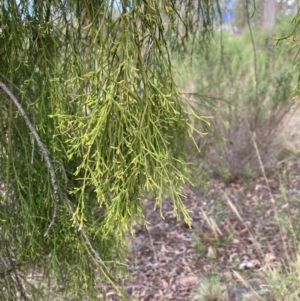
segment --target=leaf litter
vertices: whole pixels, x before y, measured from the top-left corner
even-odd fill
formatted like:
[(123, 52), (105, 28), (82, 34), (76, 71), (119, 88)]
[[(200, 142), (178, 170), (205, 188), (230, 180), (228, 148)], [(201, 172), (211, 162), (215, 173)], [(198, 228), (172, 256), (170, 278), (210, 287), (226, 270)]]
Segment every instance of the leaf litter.
[(263, 177), (243, 181), (242, 179), (226, 183), (222, 179), (212, 178), (206, 195), (202, 195), (200, 187), (186, 187), (186, 196), (184, 203), (190, 209), (193, 220), (191, 228), (181, 221), (177, 221), (176, 216), (172, 208), (172, 200), (166, 195), (161, 205), (164, 219), (161, 218), (159, 210), (153, 212), (153, 200), (149, 199), (145, 200), (146, 216), (150, 224), (148, 228), (143, 227), (137, 228), (131, 242), (131, 255), (127, 258), (128, 271), (130, 275), (126, 281), (126, 290), (133, 300), (145, 301), (182, 300), (195, 300), (195, 295), (197, 288), (206, 275), (212, 273), (219, 276), (225, 287), (236, 285), (235, 291), (226, 289), (221, 300), (228, 300), (243, 291), (251, 297), (249, 290), (240, 279), (248, 279), (256, 284), (257, 279), (265, 279), (265, 271), (279, 267), (285, 266), (285, 262), (294, 260), (297, 253), (297, 241), (292, 238), (293, 234), (297, 238), (300, 233), (289, 228), (297, 224), (299, 219), (300, 181), (300, 166), (297, 160), (291, 160), (280, 164), (277, 171), (268, 175), (268, 186)]

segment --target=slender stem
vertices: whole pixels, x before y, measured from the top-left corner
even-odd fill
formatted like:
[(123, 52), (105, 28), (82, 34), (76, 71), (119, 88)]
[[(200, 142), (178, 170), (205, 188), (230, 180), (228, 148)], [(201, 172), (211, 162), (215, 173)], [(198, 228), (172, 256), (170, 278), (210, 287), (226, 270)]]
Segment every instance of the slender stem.
[(13, 102), (17, 108), (20, 114), (23, 118), (25, 122), (33, 136), (45, 160), (50, 173), (52, 187), (53, 189), (54, 201), (54, 207), (52, 219), (44, 235), (44, 236), (48, 236), (50, 230), (53, 225), (54, 225), (59, 201), (59, 187), (58, 187), (56, 174), (50, 158), (46, 149), (41, 141), (41, 140), (33, 125), (30, 120), (25, 111), (18, 100), (13, 94), (7, 87), (5, 84), (0, 81), (0, 87), (10, 98)]

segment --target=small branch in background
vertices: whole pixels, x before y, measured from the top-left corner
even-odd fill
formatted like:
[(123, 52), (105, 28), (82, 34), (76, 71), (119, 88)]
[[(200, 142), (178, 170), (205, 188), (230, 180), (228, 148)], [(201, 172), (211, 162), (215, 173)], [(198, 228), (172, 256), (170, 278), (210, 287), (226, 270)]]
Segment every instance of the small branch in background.
[(266, 175), (265, 169), (262, 161), (261, 157), (256, 141), (256, 134), (254, 131), (251, 135), (252, 140), (256, 153), (263, 176), (267, 186), (271, 199), (272, 203), (274, 204), (275, 202), (271, 190), (268, 179)]
[(7, 248), (6, 249), (6, 255), (8, 260), (11, 267), (11, 269), (15, 279), (14, 280), (15, 283), (19, 290), (21, 296), (24, 301), (26, 301), (28, 300), (23, 286), (18, 275), (15, 264), (12, 259), (11, 256), (11, 254)]
[(17, 108), (20, 114), (23, 118), (25, 122), (33, 136), (45, 160), (50, 173), (52, 188), (53, 188), (54, 202), (54, 208), (53, 212), (52, 219), (44, 235), (45, 237), (48, 236), (50, 230), (54, 224), (57, 213), (58, 206), (59, 200), (59, 188), (57, 182), (56, 174), (47, 151), (42, 142), (39, 136), (30, 120), (25, 111), (22, 107), (20, 103), (10, 90), (9, 90), (5, 84), (0, 81), (0, 87), (9, 97), (13, 102)]
[(151, 234), (151, 230), (149, 229), (147, 229), (148, 234), (149, 236), (151, 248), (153, 253), (155, 262), (156, 264), (158, 263), (158, 259), (157, 254), (155, 250), (154, 244), (153, 243), (153, 239)]
[(261, 258), (264, 258), (264, 252), (261, 247), (259, 242), (255, 237), (254, 231), (253, 230), (249, 224), (244, 220), (238, 209), (230, 199), (228, 196), (227, 192), (226, 191), (224, 195), (227, 202), (227, 203), (232, 211), (243, 224), (247, 230), (252, 241), (256, 247), (256, 250), (258, 250), (261, 256)]
[(249, 30), (252, 46), (253, 50), (254, 60), (254, 69), (255, 85), (255, 89), (256, 101), (258, 104), (258, 83), (257, 66), (257, 57), (255, 44), (254, 40), (251, 26), (250, 21), (250, 20), (253, 16), (253, 14), (250, 18), (249, 9), (249, 0), (246, 0), (246, 7), (247, 19), (247, 23)]
[[(257, 146), (256, 139), (256, 133), (254, 132), (251, 137), (252, 137), (252, 141), (255, 149), (258, 160), (263, 174), (264, 179), (266, 183), (267, 187), (270, 197), (273, 206), (274, 214), (278, 215), (277, 214), (276, 205), (274, 197), (269, 183), (261, 157), (259, 150)], [(285, 241), (284, 243), (285, 232), (281, 224), (279, 223), (280, 238), (282, 239), (282, 246), (283, 244), (285, 251), (286, 256), (287, 254), (287, 258), (289, 258), (289, 253), (286, 246)]]
[[(4, 269), (3, 270), (1, 266), (0, 277), (0, 278), (4, 278), (7, 282), (7, 276), (13, 272), (14, 271), (13, 267), (10, 267), (6, 261), (4, 257), (0, 256), (0, 259), (3, 265)], [(18, 263), (14, 264), (15, 269), (17, 267), (21, 267), (22, 265), (21, 263)], [(1, 271), (4, 270), (3, 272)]]

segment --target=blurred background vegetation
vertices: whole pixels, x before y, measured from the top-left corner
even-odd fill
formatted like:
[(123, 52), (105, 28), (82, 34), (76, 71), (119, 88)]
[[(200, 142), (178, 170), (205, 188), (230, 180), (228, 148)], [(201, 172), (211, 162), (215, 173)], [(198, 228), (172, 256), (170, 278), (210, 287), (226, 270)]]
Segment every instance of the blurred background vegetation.
[(190, 46), (184, 55), (173, 55), (173, 62), (177, 70), (176, 81), (182, 93), (197, 110), (203, 115), (211, 116), (209, 128), (205, 128), (194, 119), (190, 120), (196, 129), (208, 132), (205, 138), (198, 139), (197, 143), (201, 152), (193, 152), (192, 143), (188, 141), (189, 157), (193, 161), (194, 174), (194, 180), (201, 185), (213, 175), (221, 176), (225, 181), (232, 181), (243, 176), (254, 176), (261, 173), (261, 169), (253, 140), (254, 139), (266, 171), (271, 171), (276, 167), (277, 163), (296, 153), (298, 148), (297, 117), (297, 98), (294, 92), (297, 84), (296, 58), (297, 52), (293, 46), (285, 41), (279, 41), (278, 38), (293, 32), (296, 21), (293, 14), (295, 10), (295, 3), (291, 1), (276, 3), (276, 18), (274, 24), (264, 29), (263, 1), (255, 1), (256, 7), (252, 3), (240, 0), (232, 3), (232, 9), (227, 11), (226, 20), (215, 32), (208, 51), (204, 51), (198, 47), (200, 39)]

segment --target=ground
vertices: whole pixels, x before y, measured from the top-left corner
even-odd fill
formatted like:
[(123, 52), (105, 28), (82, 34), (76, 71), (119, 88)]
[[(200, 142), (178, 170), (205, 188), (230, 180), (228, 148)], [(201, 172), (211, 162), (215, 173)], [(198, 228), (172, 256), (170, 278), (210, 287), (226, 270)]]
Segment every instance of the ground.
[[(294, 260), (297, 248), (295, 242), (298, 238), (297, 220), (299, 216), (300, 188), (300, 166), (297, 160), (293, 159), (279, 164), (276, 171), (267, 175), (267, 182), (263, 175), (252, 179), (237, 179), (228, 183), (216, 178), (210, 180), (206, 195), (202, 193), (201, 187), (187, 186), (184, 203), (191, 211), (193, 221), (191, 229), (182, 221), (178, 221), (173, 210), (171, 199), (165, 195), (162, 211), (164, 215), (164, 220), (160, 215), (159, 210), (153, 212), (153, 203), (150, 198), (145, 200), (147, 216), (150, 226), (146, 228), (137, 228), (131, 243), (132, 252), (127, 261), (131, 276), (126, 283), (126, 290), (133, 300), (145, 301), (186, 300), (193, 300), (200, 282), (209, 274), (219, 275), (221, 283), (232, 285), (243, 280), (262, 276), (267, 269), (286, 266), (284, 262)], [(112, 291), (107, 296), (109, 300), (117, 300)], [(284, 269), (280, 272), (285, 273)]]

